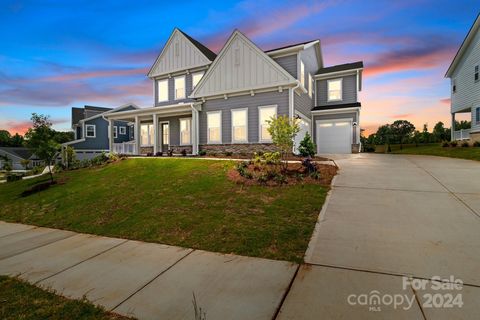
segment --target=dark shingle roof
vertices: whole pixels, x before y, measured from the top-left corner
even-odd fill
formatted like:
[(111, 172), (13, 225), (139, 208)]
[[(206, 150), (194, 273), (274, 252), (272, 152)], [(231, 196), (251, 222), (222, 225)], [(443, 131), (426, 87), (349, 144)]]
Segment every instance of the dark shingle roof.
[(23, 159), (29, 159), (32, 155), (32, 151), (31, 153), (30, 149), (21, 147), (0, 147), (0, 150), (16, 156)]
[(315, 74), (324, 74), (334, 72), (349, 70), (354, 69), (363, 68), (363, 61), (359, 61), (351, 63), (350, 63), (332, 66), (319, 69), (317, 73)]
[(340, 109), (356, 107), (361, 107), (361, 103), (359, 102), (355, 102), (357, 103), (351, 103), (339, 104), (331, 105), (317, 106), (312, 109), (312, 111), (319, 110), (325, 110)]
[(85, 109), (81, 108), (72, 107), (72, 126), (79, 123), (80, 120), (84, 119), (84, 110)]
[(311, 41), (302, 42), (285, 46), (272, 49), (264, 51), (266, 53), (278, 50), (285, 49), (292, 47), (294, 47), (300, 45), (304, 45), (318, 40), (309, 40)]
[(186, 37), (211, 61), (213, 61), (216, 57), (217, 55), (208, 48), (198, 41), (194, 39), (190, 36), (184, 32), (179, 29), (178, 30)]
[(84, 109), (89, 110), (96, 111), (100, 111), (104, 112), (112, 110), (112, 108), (101, 107), (95, 106), (86, 105), (85, 104)]

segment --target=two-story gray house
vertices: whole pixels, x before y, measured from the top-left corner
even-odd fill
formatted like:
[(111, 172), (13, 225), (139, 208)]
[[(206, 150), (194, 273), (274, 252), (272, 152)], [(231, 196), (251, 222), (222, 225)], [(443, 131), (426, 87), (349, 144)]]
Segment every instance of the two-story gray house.
[[(358, 62), (325, 67), (319, 40), (309, 41), (267, 51), (263, 51), (239, 31), (235, 30), (217, 55), (202, 44), (178, 29), (174, 29), (169, 39), (148, 73), (153, 89), (153, 106), (145, 108), (128, 105), (96, 115), (94, 119), (102, 119), (102, 135), (94, 137), (86, 126), (92, 121), (92, 117), (87, 117), (81, 121), (74, 121), (75, 130), (82, 131), (76, 136), (86, 144), (102, 138), (102, 149), (122, 153), (144, 154), (170, 150), (178, 153), (184, 150), (188, 153), (198, 154), (199, 150), (218, 152), (250, 153), (256, 151), (272, 150), (271, 138), (267, 130), (267, 120), (274, 116), (283, 115), (298, 119), (301, 129), (295, 140), (295, 149), (308, 131), (313, 138), (319, 154), (359, 152), (360, 142), (360, 103), (357, 95), (362, 86), (363, 62)], [(132, 140), (118, 142), (118, 126), (125, 124)], [(81, 145), (74, 142), (72, 146), (77, 150)]]
[[(480, 141), (480, 46), (480, 15), (478, 15), (452, 62), (445, 76), (451, 79), (451, 92), (452, 140), (461, 140)], [(469, 113), (471, 121), (471, 130), (455, 130), (455, 113)]]

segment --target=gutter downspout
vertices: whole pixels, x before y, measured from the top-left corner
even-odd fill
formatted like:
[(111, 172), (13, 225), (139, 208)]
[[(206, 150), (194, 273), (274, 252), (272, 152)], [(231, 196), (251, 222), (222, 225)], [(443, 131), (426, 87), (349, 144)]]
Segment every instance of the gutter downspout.
[[(300, 81), (298, 80), (296, 80), (296, 85), (293, 87), (289, 88), (289, 111), (289, 115), (290, 121), (292, 121), (293, 123), (294, 115), (294, 98), (295, 90), (300, 87)], [(292, 151), (293, 154), (295, 150), (295, 146), (293, 146)]]

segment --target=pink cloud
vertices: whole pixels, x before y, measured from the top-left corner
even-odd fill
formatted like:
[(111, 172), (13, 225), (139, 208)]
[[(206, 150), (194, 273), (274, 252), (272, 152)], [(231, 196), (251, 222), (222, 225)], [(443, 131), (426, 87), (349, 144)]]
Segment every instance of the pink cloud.
[[(0, 122), (0, 127), (1, 129), (9, 131), (11, 135), (13, 135), (17, 133), (21, 135), (24, 135), (28, 130), (28, 129), (32, 127), (32, 122), (30, 121), (17, 121), (11, 120), (4, 122)], [(65, 123), (71, 121), (68, 119), (53, 119), (51, 121), (53, 125)]]

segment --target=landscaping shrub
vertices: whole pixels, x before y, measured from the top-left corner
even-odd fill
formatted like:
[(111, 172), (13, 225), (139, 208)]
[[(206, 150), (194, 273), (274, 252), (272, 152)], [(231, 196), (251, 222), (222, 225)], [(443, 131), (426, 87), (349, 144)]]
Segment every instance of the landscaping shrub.
[(313, 157), (315, 154), (315, 150), (316, 148), (311, 137), (309, 133), (307, 132), (305, 136), (300, 143), (298, 149), (300, 155), (304, 157), (309, 157), (307, 156)]
[(364, 145), (364, 152), (375, 152), (375, 146), (373, 145)]
[(23, 174), (13, 173), (8, 173), (6, 176), (6, 181), (8, 182), (12, 182), (21, 180), (24, 175)]
[(155, 155), (158, 157), (161, 157), (163, 154), (163, 152), (159, 151), (161, 152), (157, 152)]
[(198, 153), (199, 156), (204, 156), (208, 153), (204, 150), (200, 150)]
[(312, 174), (312, 173), (317, 171), (317, 169), (316, 164), (312, 161), (313, 160), (309, 157), (302, 160), (302, 166), (305, 167), (306, 170), (308, 174)]
[(171, 149), (167, 151), (168, 156), (171, 157), (173, 156), (173, 149)]
[(187, 154), (187, 150), (186, 149), (182, 149), (181, 154), (181, 155), (185, 157)]
[(44, 166), (36, 166), (34, 167), (33, 167), (31, 171), (32, 173), (32, 175), (36, 175), (42, 173), (45, 168)]
[(476, 141), (473, 143), (473, 147), (480, 147), (480, 141)]
[(7, 162), (4, 162), (3, 166), (3, 170), (7, 171), (8, 172), (12, 170), (12, 167), (10, 162), (9, 161), (5, 161)]
[(445, 147), (449, 147), (451, 145), (446, 141), (442, 143), (442, 147), (447, 148)]
[(470, 147), (469, 146), (469, 143), (467, 142), (463, 142), (461, 145), (461, 147), (466, 148)]
[(450, 144), (451, 147), (457, 147), (457, 142), (456, 141), (452, 141)]
[(230, 151), (226, 151), (225, 154), (225, 156), (230, 157), (234, 154)]

